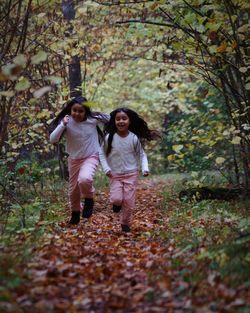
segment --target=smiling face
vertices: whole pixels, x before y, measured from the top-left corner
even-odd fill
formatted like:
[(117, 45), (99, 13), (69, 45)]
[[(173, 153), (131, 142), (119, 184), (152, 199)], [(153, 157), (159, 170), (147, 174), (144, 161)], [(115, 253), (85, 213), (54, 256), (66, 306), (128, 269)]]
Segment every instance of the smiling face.
[(81, 122), (85, 120), (86, 118), (86, 111), (84, 107), (80, 104), (78, 103), (76, 103), (72, 105), (71, 110), (71, 115), (73, 119), (77, 122)]
[(128, 134), (128, 130), (130, 122), (128, 115), (124, 112), (120, 111), (122, 112), (118, 112), (115, 117), (115, 124), (117, 129), (117, 133), (121, 136), (126, 136)]

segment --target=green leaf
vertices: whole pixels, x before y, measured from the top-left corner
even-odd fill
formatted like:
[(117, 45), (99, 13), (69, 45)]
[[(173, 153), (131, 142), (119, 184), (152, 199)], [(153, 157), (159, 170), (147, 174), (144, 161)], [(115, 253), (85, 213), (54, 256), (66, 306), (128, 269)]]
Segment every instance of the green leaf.
[(196, 20), (196, 15), (194, 13), (190, 13), (186, 15), (184, 19), (188, 24), (190, 24)]
[(221, 23), (206, 23), (205, 27), (210, 30), (212, 31), (216, 31), (221, 27)]
[(216, 45), (212, 45), (208, 47), (210, 53), (216, 53), (217, 51), (218, 46)]
[(0, 94), (0, 96), (3, 96), (9, 98), (9, 97), (13, 97), (14, 96), (14, 92), (12, 91), (1, 91)]
[(15, 87), (15, 90), (20, 91), (22, 91), (28, 89), (30, 86), (31, 85), (28, 79), (26, 78), (24, 78), (18, 82)]
[(47, 53), (44, 51), (40, 50), (38, 53), (31, 58), (31, 63), (34, 64), (38, 64), (46, 60), (47, 58)]
[(14, 63), (22, 67), (25, 67), (27, 62), (27, 58), (24, 56), (26, 55), (20, 54), (16, 56), (13, 61)]
[(50, 81), (55, 84), (61, 84), (63, 82), (63, 78), (56, 76), (48, 76), (44, 78)]

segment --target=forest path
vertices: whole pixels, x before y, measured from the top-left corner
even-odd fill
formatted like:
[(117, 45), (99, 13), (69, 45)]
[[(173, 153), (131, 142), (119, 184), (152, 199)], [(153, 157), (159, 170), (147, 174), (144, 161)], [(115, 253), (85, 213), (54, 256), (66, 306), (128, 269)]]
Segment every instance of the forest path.
[[(239, 294), (246, 298), (247, 294), (242, 292), (239, 285), (238, 291), (231, 289), (218, 279), (218, 274), (210, 269), (206, 261), (197, 262), (195, 255), (198, 249), (204, 249), (203, 243), (199, 248), (193, 249), (188, 245), (185, 249), (178, 247), (178, 242), (170, 238), (170, 234), (176, 234), (176, 239), (184, 233), (187, 239), (190, 235), (187, 224), (181, 226), (177, 224), (173, 227), (173, 219), (174, 213), (182, 214), (179, 201), (171, 197), (166, 201), (163, 197), (163, 189), (170, 190), (173, 182), (148, 179), (140, 180), (138, 187), (134, 220), (131, 233), (123, 233), (120, 228), (119, 214), (113, 213), (108, 198), (108, 189), (98, 192), (95, 199), (95, 210), (93, 216), (88, 220), (81, 220), (80, 225), (70, 226), (65, 222), (54, 224), (46, 235), (46, 239), (40, 247), (34, 252), (34, 256), (25, 267), (25, 271), (29, 278), (26, 283), (17, 288), (14, 295), (15, 309), (5, 311), (13, 313), (132, 313), (181, 313), (236, 312), (236, 308), (244, 304), (245, 300), (237, 298)], [(204, 220), (198, 220), (200, 227), (210, 227), (204, 224)], [(191, 224), (195, 222), (190, 218)], [(202, 271), (206, 273), (201, 275)]]

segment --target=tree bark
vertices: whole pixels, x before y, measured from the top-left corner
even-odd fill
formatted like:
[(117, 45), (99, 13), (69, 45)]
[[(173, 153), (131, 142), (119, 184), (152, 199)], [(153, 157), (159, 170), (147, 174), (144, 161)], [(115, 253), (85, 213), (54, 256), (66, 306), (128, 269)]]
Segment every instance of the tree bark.
[[(69, 75), (70, 95), (71, 97), (75, 97), (81, 95), (82, 95), (82, 90), (81, 86), (82, 80), (80, 62), (80, 60), (78, 56), (73, 56), (69, 65)], [(68, 28), (66, 33), (65, 36), (71, 36), (73, 33), (73, 28), (71, 24), (71, 21), (75, 18), (75, 14), (74, 1), (70, 1), (70, 0), (66, 1), (62, 0), (62, 9), (64, 17), (68, 22)]]

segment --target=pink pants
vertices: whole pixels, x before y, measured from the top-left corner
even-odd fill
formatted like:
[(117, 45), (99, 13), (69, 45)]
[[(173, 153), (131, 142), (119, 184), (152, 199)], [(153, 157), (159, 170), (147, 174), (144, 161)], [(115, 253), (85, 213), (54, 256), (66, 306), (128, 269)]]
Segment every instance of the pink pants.
[(121, 217), (120, 219), (121, 223), (130, 226), (132, 221), (132, 214), (135, 203), (136, 190), (138, 178), (138, 172), (134, 172), (128, 174), (114, 175), (114, 177), (110, 179), (110, 199), (111, 203), (120, 206), (122, 206)]
[(96, 170), (99, 163), (99, 159), (97, 155), (93, 155), (83, 159), (72, 159), (68, 158), (69, 180), (69, 195), (70, 207), (72, 211), (80, 211), (81, 207), (81, 197), (88, 198), (92, 198), (95, 191), (95, 189), (93, 185), (93, 181)]

